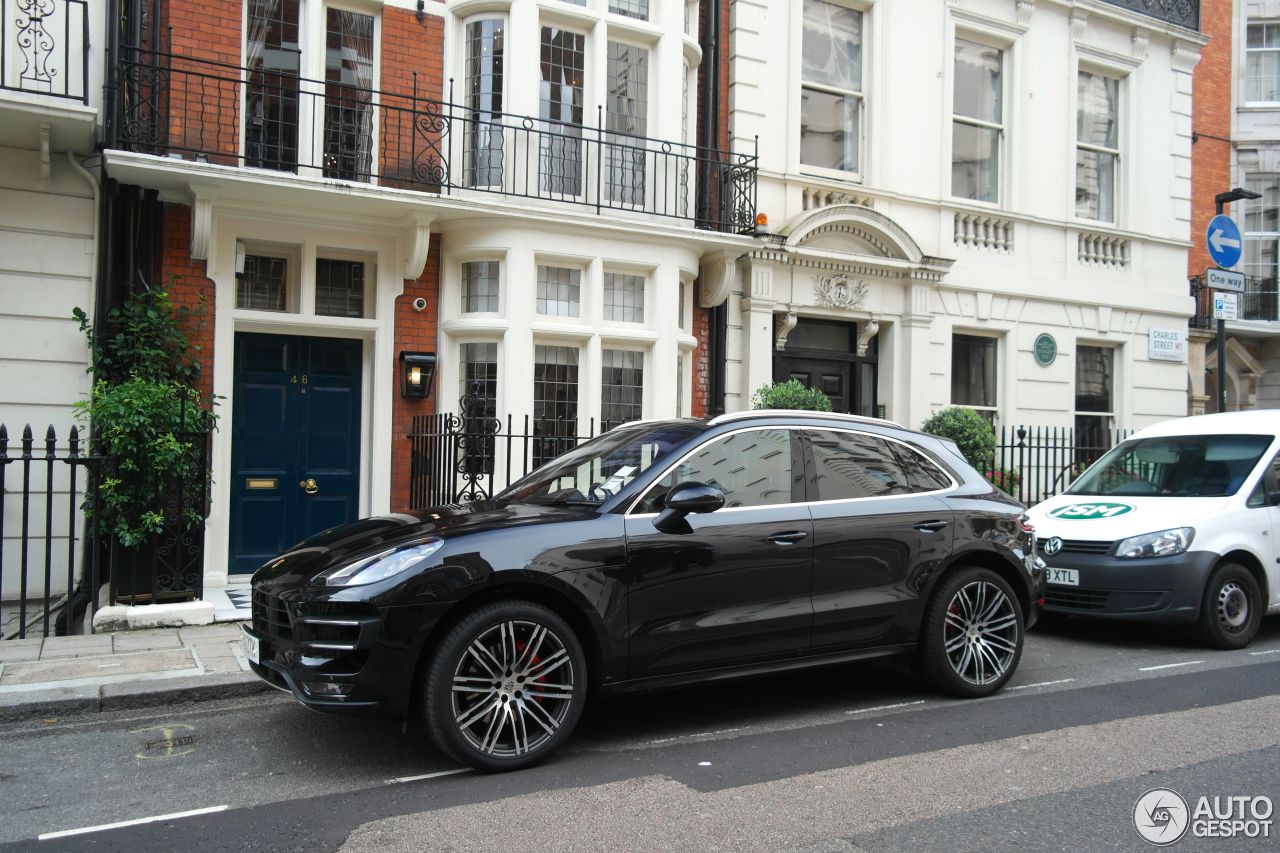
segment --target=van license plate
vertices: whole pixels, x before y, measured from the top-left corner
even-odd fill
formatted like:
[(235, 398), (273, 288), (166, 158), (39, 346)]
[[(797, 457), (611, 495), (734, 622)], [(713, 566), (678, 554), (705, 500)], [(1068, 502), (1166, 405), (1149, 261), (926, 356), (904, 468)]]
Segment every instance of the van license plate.
[(1069, 586), (1079, 586), (1079, 575), (1078, 570), (1058, 568), (1047, 568), (1047, 582), (1051, 584)]
[(257, 664), (261, 664), (260, 640), (242, 628), (242, 637), (244, 650), (247, 657), (251, 663)]

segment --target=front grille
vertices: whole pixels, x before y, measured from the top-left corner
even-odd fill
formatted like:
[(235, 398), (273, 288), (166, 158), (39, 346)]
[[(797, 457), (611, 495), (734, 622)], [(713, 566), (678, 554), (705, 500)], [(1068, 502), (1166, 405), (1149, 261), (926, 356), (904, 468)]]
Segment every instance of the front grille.
[(1102, 610), (1107, 606), (1110, 593), (1106, 591), (1083, 589), (1064, 588), (1051, 586), (1046, 589), (1046, 605), (1071, 608), (1081, 610)]
[[(1114, 544), (1113, 541), (1073, 540), (1062, 539), (1062, 549), (1057, 553), (1105, 554), (1109, 552)], [(1040, 556), (1046, 556), (1044, 546), (1047, 539), (1040, 539), (1037, 546)]]
[(252, 601), (252, 623), (256, 632), (265, 637), (278, 640), (283, 639), (293, 639), (293, 628), (287, 608), (279, 597), (255, 588)]

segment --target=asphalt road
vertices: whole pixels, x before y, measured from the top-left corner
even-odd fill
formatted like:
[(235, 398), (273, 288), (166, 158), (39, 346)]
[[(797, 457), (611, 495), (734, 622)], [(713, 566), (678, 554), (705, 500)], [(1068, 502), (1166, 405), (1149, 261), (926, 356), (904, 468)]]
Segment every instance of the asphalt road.
[[(991, 700), (956, 701), (927, 692), (907, 671), (884, 664), (851, 665), (763, 679), (602, 701), (590, 705), (575, 737), (552, 762), (525, 772), (489, 777), (460, 769), (432, 749), (419, 729), (386, 722), (342, 719), (308, 712), (285, 695), (0, 726), (0, 848), (51, 850), (587, 850), (790, 851), (1147, 849), (1131, 823), (1134, 803), (1147, 789), (1167, 785), (1187, 797), (1257, 795), (1280, 799), (1280, 620), (1272, 617), (1250, 649), (1230, 653), (1202, 649), (1186, 633), (1149, 626), (1075, 622), (1033, 633), (1013, 684)], [(1271, 839), (1183, 840), (1177, 849), (1280, 849)], [(39, 840), (42, 835), (204, 809), (204, 814)]]

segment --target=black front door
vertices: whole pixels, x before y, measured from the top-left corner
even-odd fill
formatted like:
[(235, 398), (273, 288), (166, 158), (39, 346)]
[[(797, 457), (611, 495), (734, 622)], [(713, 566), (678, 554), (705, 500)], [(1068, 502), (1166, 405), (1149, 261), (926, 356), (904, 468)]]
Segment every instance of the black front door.
[(820, 390), (828, 396), (832, 403), (833, 411), (844, 413), (851, 413), (851, 393), (854, 365), (850, 362), (834, 360), (784, 356), (779, 359), (783, 375), (774, 377), (781, 381), (796, 379), (806, 386)]
[(858, 355), (857, 341), (858, 329), (857, 323), (808, 319), (801, 319), (788, 336), (785, 351), (774, 354), (774, 381), (797, 380), (807, 387), (818, 389), (830, 397), (834, 411), (872, 417), (879, 417), (876, 389), (878, 378), (877, 338), (873, 336), (866, 344), (864, 355)]
[[(642, 678), (773, 659), (809, 649), (811, 618), (812, 523), (803, 498), (803, 464), (799, 455), (800, 443), (791, 430), (756, 429), (736, 432), (708, 443), (683, 461), (653, 487), (625, 522), (629, 571), (630, 677)], [(655, 513), (662, 507), (661, 498), (674, 484), (691, 481), (717, 486), (726, 496), (725, 508), (711, 513), (687, 516), (688, 530), (666, 534), (654, 528)]]
[(250, 572), (310, 534), (357, 518), (359, 510), (359, 480), (362, 344), (359, 340), (239, 333), (235, 338), (230, 545), (230, 572)]

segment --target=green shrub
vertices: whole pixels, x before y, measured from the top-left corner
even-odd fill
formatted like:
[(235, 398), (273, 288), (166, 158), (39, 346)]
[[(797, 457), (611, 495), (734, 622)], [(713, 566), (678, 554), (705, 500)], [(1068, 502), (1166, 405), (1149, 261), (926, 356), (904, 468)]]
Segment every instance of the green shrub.
[(953, 440), (966, 460), (980, 471), (992, 471), (995, 454), (996, 438), (990, 424), (973, 409), (965, 407), (951, 407), (937, 412), (925, 421), (920, 429), (924, 432)]
[(791, 379), (784, 382), (761, 386), (752, 397), (752, 409), (789, 409), (819, 411), (833, 411), (830, 399), (820, 390), (806, 387), (796, 379)]

